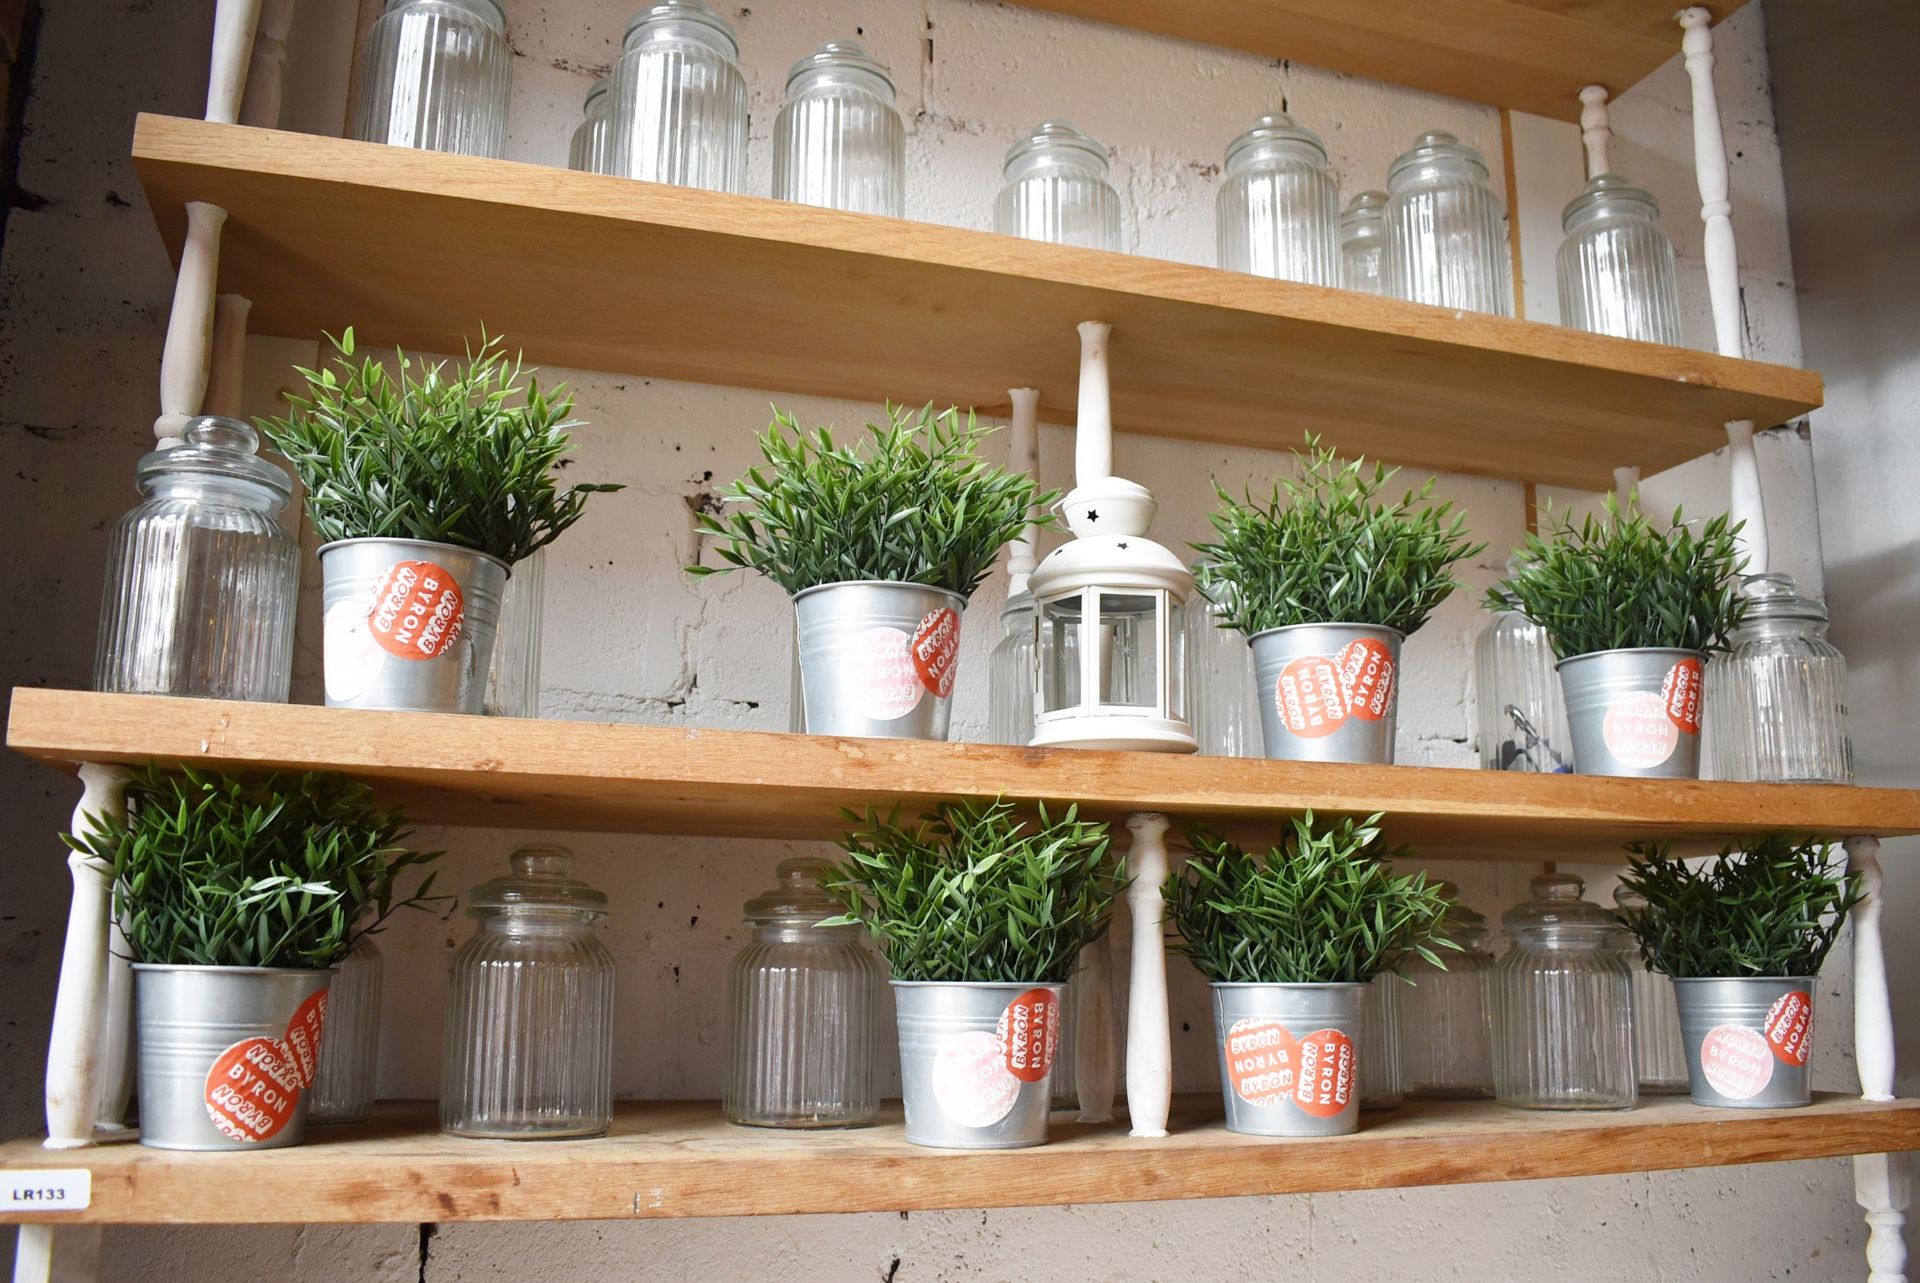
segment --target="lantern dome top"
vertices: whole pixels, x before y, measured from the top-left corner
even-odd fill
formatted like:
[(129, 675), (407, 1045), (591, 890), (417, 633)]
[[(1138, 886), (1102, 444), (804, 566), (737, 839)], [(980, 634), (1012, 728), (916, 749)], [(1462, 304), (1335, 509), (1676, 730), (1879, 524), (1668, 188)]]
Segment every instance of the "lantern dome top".
[(1027, 586), (1035, 599), (1052, 598), (1090, 586), (1121, 590), (1167, 590), (1177, 601), (1185, 602), (1194, 592), (1194, 580), (1188, 567), (1168, 549), (1140, 533), (1082, 535), (1050, 552), (1033, 571)]

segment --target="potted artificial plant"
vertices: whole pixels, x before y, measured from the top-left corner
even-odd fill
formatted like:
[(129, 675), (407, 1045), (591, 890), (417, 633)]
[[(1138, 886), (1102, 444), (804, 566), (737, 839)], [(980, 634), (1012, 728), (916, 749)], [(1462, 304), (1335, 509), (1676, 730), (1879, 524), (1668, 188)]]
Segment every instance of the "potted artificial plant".
[(1859, 875), (1836, 868), (1831, 844), (1776, 835), (1749, 839), (1723, 849), (1717, 859), (1693, 866), (1671, 855), (1666, 844), (1632, 846), (1637, 861), (1621, 878), (1622, 887), (1644, 898), (1644, 906), (1620, 917), (1638, 941), (1649, 968), (1673, 978), (1693, 1102), (1704, 1105), (1755, 1108), (1810, 1104), (1814, 982), (1847, 914), (1862, 898)]
[(401, 850), (403, 815), (375, 810), (368, 786), (328, 773), (227, 776), (151, 768), (128, 785), (126, 818), (97, 814), (88, 832), (64, 840), (111, 870), (115, 919), (122, 924), (135, 974), (141, 1143), (166, 1149), (217, 1150), (277, 1147), (299, 1143), (319, 1062), (331, 968), (356, 941), (398, 908), (423, 903), (431, 889), (431, 875), (410, 895), (397, 897), (396, 881), (405, 872), (438, 856)]
[(588, 493), (621, 489), (616, 485), (557, 486), (554, 470), (571, 451), (572, 399), (560, 391), (544, 391), (518, 358), (508, 362), (499, 337), (486, 338), (450, 376), (441, 361), (421, 367), (399, 352), (395, 374), (371, 358), (355, 364), (352, 328), (333, 342), (338, 354), (324, 371), (298, 369), (308, 395), (288, 395), (289, 415), (258, 424), (292, 466), (307, 490), (306, 513), (323, 544), (325, 689), (327, 706), (481, 713), (502, 599), (513, 565), (549, 543), (580, 518)]
[(1204, 594), (1219, 607), (1223, 626), (1243, 632), (1252, 647), (1266, 752), (1269, 759), (1392, 763), (1401, 645), (1460, 584), (1451, 567), (1485, 547), (1468, 541), (1463, 514), (1453, 514), (1451, 501), (1432, 503), (1433, 480), (1395, 500), (1380, 493), (1398, 470), (1360, 460), (1342, 463), (1310, 434), (1298, 458), (1300, 479), (1278, 479), (1266, 499), (1237, 500), (1215, 483), (1222, 507), (1211, 517), (1216, 541), (1195, 546), (1203, 558), (1194, 572)]
[(1727, 649), (1729, 634), (1741, 624), (1748, 602), (1735, 590), (1742, 565), (1735, 538), (1738, 528), (1722, 515), (1704, 523), (1696, 535), (1676, 509), (1670, 529), (1660, 532), (1630, 498), (1627, 511), (1609, 494), (1603, 515), (1589, 514), (1576, 530), (1567, 519), (1556, 520), (1550, 538), (1530, 534), (1518, 569), (1487, 593), (1489, 610), (1517, 610), (1545, 630), (1557, 655), (1577, 773), (1664, 778), (1697, 778), (1705, 664), (1712, 653)]
[(1317, 821), (1310, 811), (1296, 820), (1281, 845), (1258, 857), (1194, 825), (1187, 830), (1195, 854), (1166, 884), (1167, 916), (1180, 937), (1176, 946), (1211, 983), (1227, 1127), (1238, 1133), (1285, 1136), (1338, 1135), (1358, 1129), (1363, 1004), (1371, 981), (1410, 954), (1444, 969), (1434, 948), (1457, 948), (1440, 926), (1449, 903), (1424, 874), (1398, 875), (1387, 865), (1376, 815), (1366, 820)]
[(769, 470), (754, 469), (719, 493), (742, 507), (722, 518), (702, 515), (701, 532), (714, 538), (720, 564), (688, 567), (697, 576), (745, 568), (761, 572), (793, 597), (807, 731), (820, 734), (945, 739), (957, 666), (961, 612), (1003, 548), (1028, 523), (1030, 507), (1057, 499), (1057, 492), (1037, 493), (1032, 477), (993, 466), (977, 455), (978, 443), (992, 429), (977, 427), (974, 415), (888, 407), (888, 421), (854, 446), (837, 446), (825, 427), (805, 435), (791, 416), (779, 414), (759, 442)]
[(1036, 818), (1020, 815), (1011, 803), (963, 801), (945, 804), (910, 830), (871, 816), (842, 843), (849, 859), (827, 875), (826, 887), (847, 902), (847, 913), (820, 925), (864, 924), (890, 965), (897, 1010), (906, 1137), (915, 1144), (958, 1149), (1005, 1149), (1045, 1143), (1052, 1071), (1060, 1040), (1063, 995), (1081, 948), (1107, 930), (1115, 898), (1123, 885), (1104, 824), (1080, 821), (1073, 807), (1057, 817), (1041, 806)]

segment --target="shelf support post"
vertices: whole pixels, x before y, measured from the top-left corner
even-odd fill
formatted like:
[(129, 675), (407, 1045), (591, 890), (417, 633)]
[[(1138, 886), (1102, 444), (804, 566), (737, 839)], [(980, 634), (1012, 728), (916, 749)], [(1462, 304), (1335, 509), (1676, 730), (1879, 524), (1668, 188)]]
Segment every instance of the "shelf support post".
[(1136, 813), (1127, 820), (1131, 838), (1126, 868), (1130, 881), (1127, 894), (1132, 930), (1131, 973), (1126, 1050), (1126, 1092), (1132, 1137), (1165, 1138), (1171, 1100), (1171, 1047), (1165, 959), (1163, 886), (1169, 874), (1169, 858), (1164, 838), (1168, 828), (1167, 816), (1157, 813)]
[[(1885, 963), (1882, 924), (1883, 873), (1878, 857), (1879, 839), (1865, 835), (1846, 840), (1849, 869), (1860, 876), (1863, 898), (1852, 912), (1856, 1059), (1864, 1100), (1889, 1102), (1895, 1098), (1895, 1043)], [(1870, 1283), (1905, 1283), (1906, 1251), (1902, 1234), (1910, 1193), (1906, 1155), (1881, 1153), (1854, 1157), (1855, 1201), (1863, 1208), (1869, 1233), (1866, 1249)]]
[(226, 209), (206, 202), (187, 202), (186, 209), (188, 224), (173, 298), (161, 366), (161, 414), (155, 423), (154, 434), (163, 448), (179, 442), (187, 421), (201, 410), (208, 382), (215, 308), (214, 288), (218, 270), (220, 232), (227, 216)]
[(1582, 87), (1578, 96), (1583, 105), (1580, 120), (1586, 157), (1586, 172), (1589, 179), (1611, 173), (1610, 150), (1611, 136), (1607, 89), (1603, 85), (1594, 84)]
[[(110, 878), (106, 865), (75, 850), (67, 857), (73, 888), (50, 1037), (45, 1090), (49, 1150), (76, 1148), (94, 1144), (96, 1119), (102, 1099), (101, 1076), (109, 958)], [(73, 816), (73, 831), (80, 835), (92, 828), (94, 816), (123, 815), (128, 774), (123, 768), (87, 763), (79, 768), (84, 790)]]
[(286, 56), (285, 43), (293, 19), (294, 0), (261, 0), (258, 7), (257, 32), (247, 61), (238, 117), (239, 124), (266, 128), (277, 127), (281, 111), (284, 65)]
[(1074, 1064), (1080, 1123), (1102, 1123), (1111, 1122), (1116, 1083), (1115, 1032), (1111, 933), (1083, 948), (1073, 986), (1075, 1031)]
[(260, 19), (261, 0), (217, 0), (214, 19), (212, 50), (205, 118), (209, 121), (226, 124), (237, 123)]
[[(1024, 473), (1038, 483), (1039, 471), (1037, 412), (1039, 389), (1024, 387), (1009, 389), (1013, 417), (1009, 427), (1010, 471)], [(1026, 590), (1029, 577), (1036, 564), (1036, 534), (1030, 510), (1029, 517), (1009, 545), (1008, 570), (1008, 598), (1013, 597)]]

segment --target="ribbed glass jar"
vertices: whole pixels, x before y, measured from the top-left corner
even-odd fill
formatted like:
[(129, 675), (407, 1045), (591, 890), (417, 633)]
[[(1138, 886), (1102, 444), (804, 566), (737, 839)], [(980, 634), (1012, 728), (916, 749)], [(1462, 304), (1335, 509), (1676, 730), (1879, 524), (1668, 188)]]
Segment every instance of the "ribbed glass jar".
[(510, 854), (510, 874), (477, 886), (469, 895), (467, 914), (476, 920), (475, 933), (452, 957), (442, 1066), (441, 1127), (457, 1135), (506, 1139), (554, 1139), (603, 1135), (611, 1123), (615, 961), (594, 928), (606, 915), (606, 896), (571, 876), (573, 854), (559, 846), (525, 846)]
[(1489, 172), (1481, 154), (1446, 131), (1424, 133), (1390, 168), (1386, 212), (1389, 293), (1396, 297), (1438, 306), (1505, 315), (1512, 315), (1511, 261), (1503, 205), (1489, 184)]
[(1492, 960), (1487, 945), (1489, 930), (1485, 916), (1458, 902), (1458, 888), (1448, 881), (1436, 885), (1450, 903), (1442, 933), (1461, 949), (1441, 951), (1444, 970), (1414, 955), (1403, 967), (1410, 985), (1400, 998), (1401, 1067), (1405, 1092), (1415, 1098), (1484, 1098), (1493, 1095), (1491, 1049), (1486, 992)]
[[(1482, 769), (1551, 773), (1567, 772), (1571, 767), (1571, 744), (1556, 656), (1546, 631), (1515, 610), (1496, 613), (1475, 644), (1476, 697), (1475, 704), (1476, 740)], [(1517, 557), (1508, 562), (1509, 577), (1523, 568)]]
[(1359, 1063), (1360, 1107), (1367, 1110), (1391, 1109), (1400, 1105), (1404, 1098), (1402, 1053), (1401, 990), (1405, 983), (1396, 975), (1384, 972), (1373, 979), (1363, 997), (1361, 1031), (1357, 1052)]
[(507, 40), (504, 0), (387, 0), (384, 12), (369, 31), (361, 60), (361, 79), (351, 136), (399, 146), (495, 158), (505, 156), (511, 61)]
[(541, 648), (544, 605), (544, 572), (546, 551), (543, 547), (513, 565), (502, 600), (483, 708), (488, 715), (538, 718), (540, 711)]
[(895, 88), (886, 69), (857, 39), (832, 39), (792, 67), (775, 127), (772, 195), (778, 199), (843, 210), (900, 217), (904, 212), (904, 123), (895, 105)]
[(731, 26), (703, 0), (660, 0), (634, 16), (625, 33), (622, 54), (611, 72), (605, 172), (631, 178), (734, 193), (744, 191), (747, 153), (748, 107), (746, 83), (738, 65), (738, 43)]
[(258, 438), (250, 426), (232, 419), (204, 415), (187, 423), (183, 445), (147, 454), (136, 467), (136, 483), (145, 498), (114, 525), (109, 542), (94, 671), (95, 689), (103, 691), (286, 703), (289, 695), (299, 574), (299, 542), (279, 521), (293, 489), (287, 474), (257, 456)]
[(1624, 930), (1607, 910), (1581, 898), (1584, 883), (1574, 875), (1551, 873), (1537, 876), (1530, 883), (1532, 899), (1508, 911), (1502, 920), (1512, 945), (1493, 965), (1490, 982), (1495, 1096), (1500, 1103), (1525, 1108), (1560, 1110), (1629, 1108), (1637, 1102), (1631, 979), (1617, 940)]
[(571, 136), (569, 150), (569, 168), (575, 171), (605, 173), (608, 134), (610, 125), (609, 77), (600, 77), (594, 81), (584, 100), (582, 121)]
[(370, 1116), (375, 1099), (382, 996), (383, 957), (370, 936), (363, 934), (336, 966), (328, 992), (327, 1007), (318, 1066), (307, 1115), (308, 1123), (341, 1123), (362, 1121)]
[(1025, 746), (1031, 743), (1034, 732), (1034, 690), (1035, 686), (1033, 604), (1032, 594), (1023, 591), (1010, 598), (1000, 613), (1003, 635), (989, 656), (989, 720), (988, 743)]
[(1659, 222), (1659, 209), (1653, 197), (1618, 175), (1595, 176), (1562, 214), (1565, 238), (1557, 256), (1558, 287), (1562, 325), (1584, 331), (1678, 346), (1683, 341), (1674, 248)]
[(1386, 238), (1385, 209), (1388, 198), (1385, 191), (1371, 190), (1357, 194), (1342, 213), (1340, 219), (1341, 285), (1346, 289), (1377, 295), (1389, 294), (1386, 264)]
[(819, 884), (826, 865), (803, 857), (780, 863), (775, 888), (745, 904), (744, 919), (754, 936), (730, 968), (728, 992), (729, 1067), (723, 1108), (729, 1121), (746, 1125), (795, 1128), (849, 1127), (870, 1124), (877, 1115), (880, 997), (888, 975), (858, 926), (823, 927), (816, 924), (845, 910)]
[(1755, 782), (1852, 783), (1854, 772), (1848, 722), (1846, 660), (1827, 638), (1828, 614), (1822, 602), (1798, 595), (1792, 576), (1774, 573), (1747, 576), (1740, 589), (1751, 605), (1730, 652), (1715, 656), (1707, 667), (1703, 705), (1707, 772), (1710, 778)]
[(1283, 112), (1263, 116), (1227, 147), (1226, 176), (1216, 200), (1217, 256), (1222, 269), (1278, 279), (1332, 286), (1341, 284), (1338, 192), (1321, 138)]
[[(1637, 940), (1630, 932), (1622, 932), (1617, 940), (1631, 975), (1635, 1045), (1636, 1076), (1641, 1093), (1681, 1094), (1690, 1090), (1688, 1059), (1682, 1035), (1674, 986), (1670, 977), (1647, 968)], [(1648, 904), (1644, 896), (1624, 888), (1615, 889), (1614, 903), (1622, 919), (1644, 912)]]
[(1258, 758), (1264, 756), (1264, 741), (1257, 699), (1254, 661), (1245, 634), (1224, 626), (1221, 606), (1197, 595), (1186, 613), (1192, 727), (1201, 754)]
[(1043, 122), (1009, 148), (1003, 167), (1004, 184), (996, 200), (995, 227), (1001, 234), (1058, 244), (1114, 251), (1122, 250), (1120, 198), (1109, 179), (1109, 153), (1103, 145), (1068, 121), (1055, 119)]

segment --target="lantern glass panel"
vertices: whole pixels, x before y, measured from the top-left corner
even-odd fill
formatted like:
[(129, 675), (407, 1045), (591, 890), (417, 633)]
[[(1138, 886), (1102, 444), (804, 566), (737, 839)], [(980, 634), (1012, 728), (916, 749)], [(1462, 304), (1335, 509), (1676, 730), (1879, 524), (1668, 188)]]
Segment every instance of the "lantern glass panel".
[(1158, 643), (1159, 605), (1166, 595), (1157, 591), (1100, 593), (1099, 600), (1102, 658), (1102, 703), (1151, 709), (1158, 706), (1159, 647)]
[(1083, 613), (1083, 593), (1041, 603), (1040, 638), (1041, 666), (1040, 713), (1072, 710), (1079, 707), (1081, 699), (1080, 664), (1080, 636)]

